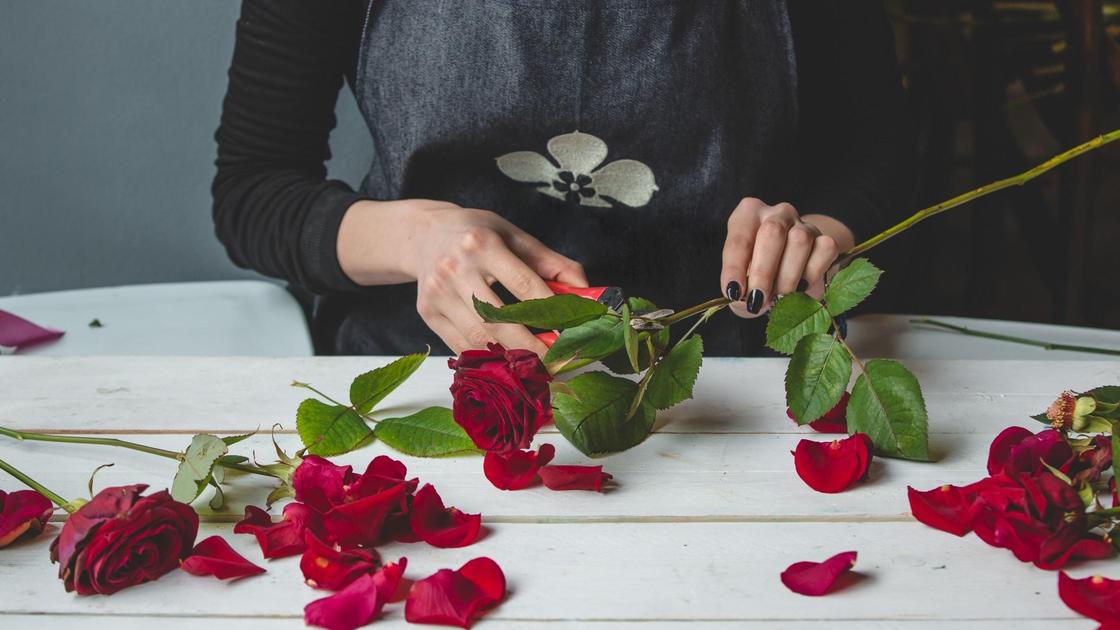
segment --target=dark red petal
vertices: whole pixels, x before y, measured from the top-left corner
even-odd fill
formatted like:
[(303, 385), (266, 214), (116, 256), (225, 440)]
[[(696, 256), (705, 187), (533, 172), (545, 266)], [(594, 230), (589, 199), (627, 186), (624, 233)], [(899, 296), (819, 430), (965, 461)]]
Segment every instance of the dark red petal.
[(540, 468), (550, 462), (555, 457), (555, 448), (550, 444), (542, 444), (536, 452), (529, 450), (517, 450), (506, 453), (491, 451), (486, 453), (484, 459), (484, 473), (487, 479), (497, 488), (504, 490), (518, 490), (530, 487), (539, 480), (538, 472)]
[(410, 522), (413, 532), (423, 541), (440, 548), (462, 547), (474, 543), (480, 535), (481, 523), (481, 515), (464, 513), (453, 507), (446, 509), (440, 495), (431, 484), (426, 484), (416, 494), (413, 500)]
[(235, 534), (249, 533), (255, 536), (265, 558), (271, 559), (301, 554), (305, 548), (304, 533), (309, 530), (320, 536), (322, 529), (319, 514), (301, 503), (290, 503), (284, 508), (281, 520), (274, 523), (266, 512), (254, 506), (247, 506), (243, 520), (237, 523), (233, 530)]
[(428, 577), (413, 584), (405, 602), (405, 617), (408, 622), (448, 625), (468, 628), (481, 613), (498, 603), (504, 595), (504, 575), (494, 562), (487, 558), (477, 558), (464, 565), (457, 571), (443, 569)]
[(1036, 566), (1045, 570), (1054, 570), (1062, 568), (1071, 560), (1080, 559), (1102, 559), (1111, 557), (1114, 550), (1110, 543), (1095, 537), (1085, 537), (1077, 539), (1070, 545), (1060, 544), (1056, 546), (1050, 543), (1060, 535), (1054, 535), (1044, 541), (1039, 550), (1039, 558), (1035, 562)]
[(549, 465), (540, 469), (538, 473), (543, 483), (548, 489), (557, 491), (580, 490), (601, 491), (603, 484), (612, 479), (612, 475), (602, 471), (602, 466)]
[(406, 465), (402, 462), (386, 455), (380, 455), (371, 460), (366, 469), (351, 485), (349, 493), (352, 499), (373, 495), (392, 487), (399, 483), (406, 483), (405, 494), (412, 494), (415, 490), (419, 479), (406, 480), (407, 470)]
[(1120, 580), (1112, 580), (1098, 575), (1081, 579), (1073, 579), (1064, 572), (1059, 572), (1058, 590), (1061, 600), (1071, 609), (1084, 616), (1105, 624), (1117, 622), (1120, 618)]
[(213, 576), (221, 580), (230, 579), (236, 579), (264, 573), (264, 569), (252, 563), (238, 553), (220, 536), (211, 536), (197, 544), (189, 557), (182, 561), (181, 568), (187, 573), (198, 576)]
[[(834, 433), (847, 434), (848, 432), (846, 416), (846, 408), (850, 395), (845, 391), (836, 405), (831, 409), (815, 421), (809, 423), (808, 426), (816, 432), (834, 434)], [(796, 419), (791, 410), (787, 406), (786, 415), (796, 423)]]
[(345, 488), (353, 476), (352, 467), (336, 465), (324, 458), (313, 455), (305, 457), (293, 473), (291, 481), (296, 500), (303, 503), (320, 512), (325, 512), (345, 500)]
[(358, 578), (341, 591), (327, 597), (311, 602), (304, 608), (306, 625), (326, 628), (330, 630), (351, 630), (371, 623), (378, 615), (383, 605), (378, 592), (377, 586), (372, 575), (367, 574)]
[(823, 562), (798, 562), (788, 567), (781, 575), (782, 583), (793, 592), (804, 595), (817, 596), (826, 594), (840, 576), (851, 570), (856, 561), (857, 551), (848, 551), (836, 555)]
[(407, 483), (398, 483), (393, 486), (371, 495), (338, 505), (323, 515), (323, 526), (326, 532), (326, 541), (346, 547), (375, 545), (381, 540), (384, 527), (390, 514), (400, 510), (406, 496)]
[(826, 443), (802, 440), (798, 444), (793, 454), (797, 473), (807, 485), (818, 492), (833, 493), (844, 491), (867, 474), (872, 456), (870, 439), (864, 434), (856, 434), (847, 438)]
[(313, 587), (336, 591), (342, 589), (360, 576), (374, 573), (380, 561), (379, 555), (375, 549), (359, 549), (341, 550), (326, 544), (311, 532), (307, 531), (305, 535), (306, 548), (301, 558), (300, 567), (307, 584)]
[(1011, 449), (1025, 439), (1034, 436), (1032, 432), (1024, 427), (1013, 426), (1005, 429), (994, 438), (990, 445), (987, 468), (990, 475), (995, 475), (1001, 473), (1010, 456)]
[(396, 562), (387, 563), (373, 575), (378, 591), (380, 600), (383, 604), (402, 600), (406, 597), (408, 583), (403, 577), (407, 564), (407, 558), (402, 557)]
[(32, 490), (22, 490), (7, 494), (0, 490), (0, 548), (7, 546), (17, 539), (25, 536), (34, 537), (42, 531), (53, 512), (53, 503), (37, 492)]
[(947, 484), (923, 493), (908, 486), (908, 494), (912, 515), (920, 522), (928, 526), (962, 537), (972, 529), (969, 515), (971, 502), (964, 491), (959, 487)]

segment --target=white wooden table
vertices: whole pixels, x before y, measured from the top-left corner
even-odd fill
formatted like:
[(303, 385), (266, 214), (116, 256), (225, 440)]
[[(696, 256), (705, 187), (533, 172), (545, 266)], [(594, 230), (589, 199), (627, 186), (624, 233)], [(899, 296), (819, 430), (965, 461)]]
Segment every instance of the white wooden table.
[[(405, 457), (410, 473), (435, 484), (448, 503), (483, 515), (490, 534), (472, 547), (442, 551), (422, 545), (395, 545), (381, 549), (385, 558), (409, 557), (409, 576), (420, 577), (479, 555), (490, 555), (505, 569), (512, 594), (479, 627), (621, 629), (658, 621), (661, 628), (1016, 628), (1022, 630), (1095, 627), (1068, 610), (1056, 596), (1057, 574), (1017, 562), (1008, 551), (990, 548), (971, 535), (962, 539), (917, 524), (908, 513), (906, 485), (927, 489), (943, 483), (965, 483), (982, 477), (988, 442), (1001, 427), (1014, 423), (1037, 427), (1026, 415), (1040, 411), (1063, 389), (1120, 383), (1120, 362), (911, 361), (924, 388), (932, 423), (932, 445), (941, 460), (935, 465), (876, 459), (868, 482), (838, 496), (814, 493), (795, 476), (790, 450), (807, 433), (785, 418), (782, 390), (783, 360), (707, 359), (693, 400), (665, 414), (661, 429), (639, 448), (602, 461), (619, 485), (609, 493), (498, 490), (485, 481), (478, 458), (425, 460)], [(112, 434), (168, 448), (181, 449), (195, 432), (239, 433), (280, 423), (292, 430), (295, 407), (306, 392), (288, 387), (293, 377), (342, 394), (355, 374), (387, 362), (380, 358), (63, 358), (0, 357), (0, 424), (28, 430)], [(0, 551), (0, 628), (111, 627), (121, 630), (199, 628), (201, 623), (265, 630), (302, 627), (302, 605), (324, 594), (303, 586), (296, 557), (264, 563), (252, 538), (230, 532), (245, 503), (261, 503), (264, 483), (241, 477), (230, 484), (227, 523), (205, 524), (199, 537), (222, 533), (247, 557), (269, 568), (265, 575), (229, 584), (179, 573), (108, 597), (77, 597), (64, 592), (48, 559), (49, 535)], [(143, 481), (162, 489), (173, 475), (173, 462), (113, 448), (0, 441), (0, 455), (67, 497), (83, 496), (89, 472), (100, 463), (116, 462), (97, 476), (98, 487)], [(844, 550), (857, 550), (863, 579), (843, 591), (815, 599), (796, 595), (782, 587), (777, 575), (793, 561), (823, 559)], [(396, 413), (449, 402), (446, 360), (432, 359), (385, 403)], [(1071, 572), (1078, 577), (1095, 572), (1120, 578), (1120, 561), (1079, 564)], [(558, 447), (557, 463), (586, 462), (553, 431), (541, 436)], [(234, 450), (267, 459), (272, 452), (267, 436), (257, 436)], [(337, 460), (360, 465), (387, 448), (375, 444)], [(384, 627), (406, 627), (395, 605), (380, 623)], [(280, 442), (294, 448), (297, 437), (289, 433)], [(15, 481), (0, 478), (0, 488), (16, 489)]]

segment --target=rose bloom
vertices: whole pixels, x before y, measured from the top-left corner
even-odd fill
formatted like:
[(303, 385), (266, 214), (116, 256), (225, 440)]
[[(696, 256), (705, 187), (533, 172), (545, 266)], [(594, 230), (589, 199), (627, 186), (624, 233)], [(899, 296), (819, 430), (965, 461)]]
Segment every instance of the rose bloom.
[(106, 488), (70, 516), (51, 547), (51, 560), (60, 563), (59, 576), (68, 592), (75, 591), (79, 594), (111, 594), (130, 586), (154, 580), (179, 567), (181, 561), (191, 553), (198, 530), (198, 516), (190, 506), (173, 500), (167, 491), (141, 496), (147, 485), (136, 485)]
[(527, 449), (538, 430), (552, 419), (549, 387), (552, 377), (536, 354), (528, 350), (515, 349), (509, 350), (498, 344), (489, 344), (488, 349), (464, 351), (458, 358), (449, 359), (449, 367), (455, 371), (451, 392), (453, 396), (453, 417), (479, 448), (486, 451), (507, 452), (518, 449)]

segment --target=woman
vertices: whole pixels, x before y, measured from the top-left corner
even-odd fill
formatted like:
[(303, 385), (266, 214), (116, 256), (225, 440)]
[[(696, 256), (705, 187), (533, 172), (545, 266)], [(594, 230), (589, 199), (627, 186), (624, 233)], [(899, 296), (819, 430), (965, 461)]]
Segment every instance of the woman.
[[(244, 0), (218, 139), (218, 172), (213, 185), (216, 230), (235, 263), (288, 281), (312, 295), (312, 330), (320, 353), (399, 354), (423, 348), (456, 352), (492, 341), (543, 352), (544, 346), (523, 326), (482, 324), (470, 305), (473, 296), (498, 304), (497, 284), (518, 300), (550, 296), (545, 280), (616, 285), (665, 307), (683, 308), (724, 292), (741, 318), (756, 318), (779, 295), (804, 287), (819, 293), (826, 270), (838, 253), (887, 224), (906, 197), (911, 148), (890, 28), (879, 3), (847, 0), (705, 0)], [(374, 163), (358, 191), (324, 177), (336, 97), (345, 79), (370, 129)], [(708, 354), (742, 355), (758, 351), (762, 324), (724, 316), (713, 320), (704, 332)]]

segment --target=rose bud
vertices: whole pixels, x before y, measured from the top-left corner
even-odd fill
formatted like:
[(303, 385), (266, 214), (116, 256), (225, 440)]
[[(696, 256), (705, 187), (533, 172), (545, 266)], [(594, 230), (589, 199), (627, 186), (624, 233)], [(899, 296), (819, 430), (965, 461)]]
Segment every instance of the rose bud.
[(68, 592), (75, 591), (79, 594), (111, 594), (130, 586), (154, 580), (176, 568), (191, 553), (198, 530), (198, 516), (189, 505), (173, 500), (167, 490), (141, 497), (148, 485), (139, 484), (128, 486), (106, 488), (72, 514), (51, 546), (51, 560), (60, 564), (59, 576)]
[(552, 420), (549, 386), (552, 377), (537, 355), (531, 351), (519, 349), (507, 350), (501, 345), (491, 343), (486, 350), (469, 350), (448, 361), (449, 367), (455, 371), (451, 392), (453, 396), (453, 415), (456, 422), (462, 427), (478, 448), (487, 451), (506, 452), (517, 449), (528, 449), (533, 438), (541, 427)]
[(0, 549), (23, 537), (33, 537), (42, 532), (53, 511), (53, 503), (34, 490), (24, 490), (8, 493), (0, 490)]

